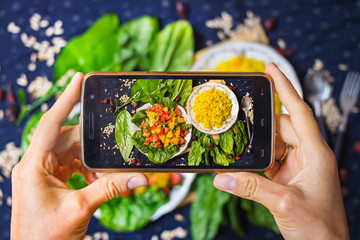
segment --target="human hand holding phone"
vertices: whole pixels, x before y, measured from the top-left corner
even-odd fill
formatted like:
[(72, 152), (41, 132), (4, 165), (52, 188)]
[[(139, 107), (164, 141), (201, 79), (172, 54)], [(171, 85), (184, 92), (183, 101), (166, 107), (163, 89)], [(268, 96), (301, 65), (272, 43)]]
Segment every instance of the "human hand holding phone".
[[(28, 149), (21, 160), (14, 168), (12, 174), (12, 204), (11, 239), (82, 239), (85, 234), (91, 217), (98, 207), (122, 193), (147, 184), (148, 180), (144, 174), (138, 173), (115, 173), (103, 174), (98, 178), (96, 174), (88, 172), (82, 165), (79, 159), (80, 150), (79, 141), (79, 126), (65, 127), (60, 127), (71, 111), (75, 103), (79, 101), (83, 74), (77, 73), (61, 96), (54, 105), (41, 119)], [(81, 174), (90, 185), (80, 190), (72, 190), (65, 184), (73, 173)]]
[(277, 124), (276, 159), (281, 159), (286, 145), (290, 145), (290, 149), (282, 164), (277, 160), (272, 168), (265, 173), (269, 179), (252, 173), (229, 173), (217, 174), (213, 184), (220, 189), (247, 199), (253, 200), (262, 204), (270, 210), (282, 234), (285, 239), (348, 239), (349, 235), (340, 187), (336, 160), (333, 153), (322, 137), (311, 110), (297, 93), (288, 80), (275, 64), (271, 63), (266, 66), (265, 72), (273, 78), (278, 96), (288, 111), (290, 115), (277, 115)]

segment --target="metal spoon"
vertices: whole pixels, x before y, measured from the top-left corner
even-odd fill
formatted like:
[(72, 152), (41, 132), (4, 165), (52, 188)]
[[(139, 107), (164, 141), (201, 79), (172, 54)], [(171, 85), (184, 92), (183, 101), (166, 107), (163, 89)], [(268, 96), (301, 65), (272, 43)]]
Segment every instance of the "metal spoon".
[(331, 92), (331, 88), (328, 76), (322, 71), (310, 69), (307, 73), (304, 80), (304, 89), (305, 95), (308, 101), (312, 104), (314, 109), (315, 115), (317, 121), (321, 132), (326, 142), (328, 142), (327, 133), (326, 129), (322, 115), (322, 107), (323, 103), (329, 99)]
[(249, 116), (249, 112), (252, 106), (252, 101), (250, 97), (248, 96), (244, 96), (242, 99), (240, 104), (243, 111), (244, 111), (246, 120), (247, 128), (248, 137), (250, 140), (250, 131)]

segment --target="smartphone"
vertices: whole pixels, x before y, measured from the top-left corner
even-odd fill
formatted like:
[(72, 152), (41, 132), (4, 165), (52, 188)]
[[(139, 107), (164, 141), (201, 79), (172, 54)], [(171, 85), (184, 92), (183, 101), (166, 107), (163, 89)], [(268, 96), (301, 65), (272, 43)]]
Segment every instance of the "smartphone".
[(187, 72), (91, 72), (84, 77), (81, 100), (81, 162), (90, 171), (184, 172), (231, 172), (240, 171), (263, 172), (272, 167), (274, 160), (274, 137), (275, 130), (274, 107), (274, 93), (272, 79), (268, 75), (261, 73)]

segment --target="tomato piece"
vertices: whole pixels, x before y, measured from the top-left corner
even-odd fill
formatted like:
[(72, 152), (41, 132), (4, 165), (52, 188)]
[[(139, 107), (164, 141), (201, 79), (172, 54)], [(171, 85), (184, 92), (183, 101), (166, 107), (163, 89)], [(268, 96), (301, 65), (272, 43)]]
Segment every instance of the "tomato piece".
[(174, 113), (177, 115), (181, 115), (181, 111), (176, 107), (174, 109)]
[(163, 111), (159, 111), (157, 115), (160, 117), (164, 115), (164, 112)]
[(159, 133), (159, 135), (164, 135), (164, 129), (161, 129)]
[(164, 133), (166, 134), (171, 130), (169, 128), (165, 127), (164, 129)]
[(167, 121), (172, 119), (173, 118), (169, 115), (165, 117), (167, 118), (166, 119)]
[(141, 125), (144, 129), (146, 127), (146, 123), (144, 119), (141, 123)]
[(164, 116), (161, 116), (161, 120), (162, 122), (166, 122), (166, 115), (162, 115)]
[(183, 136), (185, 137), (189, 132), (189, 130), (187, 128), (185, 131), (184, 129)]
[(157, 141), (155, 144), (157, 148), (161, 148), (163, 146), (160, 141)]
[(149, 145), (150, 141), (150, 138), (146, 138), (144, 144), (145, 145)]
[(179, 141), (180, 143), (181, 146), (185, 141), (184, 139), (180, 137)]
[(180, 174), (176, 173), (170, 173), (170, 177), (171, 183), (172, 186), (176, 186), (176, 185), (180, 184), (180, 183), (182, 180), (182, 176)]
[(166, 112), (163, 113), (166, 115), (170, 115), (170, 111)]

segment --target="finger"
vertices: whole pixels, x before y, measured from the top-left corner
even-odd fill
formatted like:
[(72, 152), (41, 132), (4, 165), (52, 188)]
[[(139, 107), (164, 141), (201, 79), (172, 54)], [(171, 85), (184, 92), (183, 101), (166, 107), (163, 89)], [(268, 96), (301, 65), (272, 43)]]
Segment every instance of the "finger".
[(273, 180), (273, 179), (276, 175), (280, 169), (282, 164), (281, 165), (279, 161), (275, 161), (273, 167), (269, 169), (265, 172), (265, 174), (269, 179)]
[(215, 177), (214, 182), (215, 187), (219, 189), (236, 195), (240, 197), (255, 201), (263, 205), (268, 208), (272, 212), (276, 210), (276, 206), (280, 201), (282, 194), (286, 192), (288, 188), (287, 186), (281, 185), (274, 182), (259, 175), (252, 173), (240, 172), (242, 173), (233, 173), (219, 174)]
[(298, 94), (290, 82), (286, 77), (277, 67), (274, 63), (269, 63), (266, 67), (265, 72), (271, 76), (274, 81), (275, 85), (275, 89), (282, 103), (290, 114), (291, 123), (298, 138), (302, 141), (312, 143), (310, 142), (316, 141), (322, 138), (321, 134), (312, 112), (309, 107)]
[(64, 121), (70, 113), (74, 105), (78, 102), (80, 98), (81, 86), (83, 75), (82, 73), (76, 73), (72, 80), (50, 110), (43, 115), (34, 134), (32, 142), (37, 149), (37, 151), (41, 151), (45, 152), (52, 151), (57, 142), (60, 132), (61, 127)]
[(98, 179), (88, 186), (80, 190), (75, 192), (80, 201), (84, 201), (93, 214), (99, 207), (108, 201), (121, 194), (128, 191), (148, 184), (148, 179), (144, 174), (140, 173), (110, 173)]
[(71, 162), (75, 159), (80, 159), (80, 143), (74, 143), (72, 147), (65, 152), (59, 155), (57, 155), (57, 159), (60, 166), (66, 165), (67, 164)]
[[(299, 142), (299, 140), (296, 134), (295, 133), (291, 123), (289, 115), (285, 114), (277, 114), (276, 117), (276, 127), (277, 139), (279, 142), (279, 144), (284, 144), (286, 143), (294, 147), (298, 146)], [(278, 159), (280, 158), (275, 158)]]
[(277, 136), (276, 135), (275, 144), (275, 160), (277, 160), (281, 159), (281, 158), (286, 150), (286, 143), (285, 143)]
[(80, 142), (80, 130), (79, 125), (75, 126), (66, 126), (61, 128), (61, 130), (60, 135), (56, 144), (54, 148), (54, 154), (59, 155), (66, 152), (71, 149), (74, 145)]
[(73, 173), (77, 174), (82, 175), (87, 183), (90, 184), (96, 180), (97, 179), (97, 175), (96, 177), (95, 173), (90, 172), (85, 168), (83, 166), (80, 160), (75, 159), (70, 163), (66, 165), (60, 167), (60, 168), (59, 172), (55, 174), (55, 177), (66, 183), (71, 177)]

